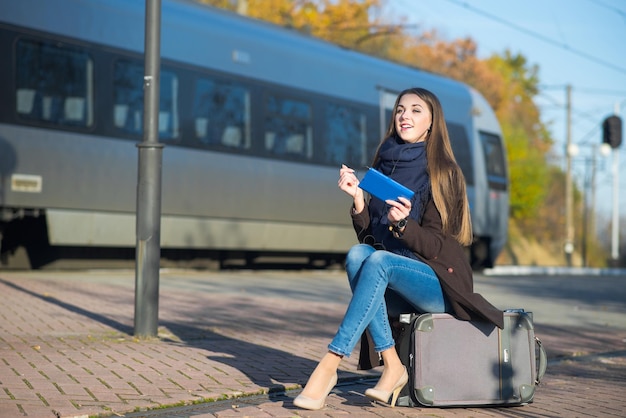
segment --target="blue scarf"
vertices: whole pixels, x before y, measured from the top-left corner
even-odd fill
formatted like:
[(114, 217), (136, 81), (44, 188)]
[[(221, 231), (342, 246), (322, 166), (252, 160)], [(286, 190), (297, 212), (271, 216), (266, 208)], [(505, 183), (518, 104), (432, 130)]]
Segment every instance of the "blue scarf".
[[(379, 151), (379, 160), (375, 168), (416, 193), (411, 200), (412, 207), (409, 217), (420, 223), (430, 195), (430, 183), (427, 168), (426, 150), (424, 141), (416, 143), (406, 143), (398, 137), (391, 137), (384, 142)], [(401, 241), (394, 238), (389, 230), (389, 222), (387, 216), (389, 208), (385, 202), (372, 196), (369, 204), (372, 232), (376, 243), (381, 243), (388, 250), (400, 254), (412, 256), (412, 252), (405, 247)]]

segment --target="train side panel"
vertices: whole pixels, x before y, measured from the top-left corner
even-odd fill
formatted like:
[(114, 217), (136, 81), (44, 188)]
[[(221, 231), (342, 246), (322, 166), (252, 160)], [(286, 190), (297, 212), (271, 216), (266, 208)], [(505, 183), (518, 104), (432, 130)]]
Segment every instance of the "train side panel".
[[(387, 123), (381, 103), (381, 93), (394, 94), (414, 84), (432, 90), (441, 100), (451, 132), (460, 142), (458, 159), (466, 173), (476, 235), (489, 240), (492, 260), (504, 244), (506, 232), (499, 226), (509, 195), (498, 193), (499, 204), (490, 203), (489, 183), (486, 179), (481, 132), (502, 139), (492, 110), (465, 85), (440, 76), (370, 57), (285, 29), (187, 1), (163, 1), (161, 102), (160, 123), (163, 144), (162, 248), (342, 254), (356, 241), (346, 212), (350, 201), (336, 186), (338, 166), (345, 161), (361, 171), (369, 161)], [(11, 59), (0, 65), (0, 76), (9, 81), (0, 87), (0, 212), (6, 245), (9, 235), (21, 234), (14, 226), (30, 216), (45, 218), (45, 239), (53, 246), (100, 247), (133, 247), (135, 242), (134, 224), (137, 176), (137, 144), (141, 139), (142, 96), (128, 88), (123, 99), (112, 97), (122, 76), (130, 83), (141, 83), (144, 12), (145, 2), (136, 0), (55, 1), (24, 0), (15, 4), (0, 3), (0, 53), (14, 58), (17, 43), (36, 51), (47, 45), (68, 49), (85, 64), (83, 97), (68, 97), (59, 109), (69, 115), (70, 123), (62, 126), (39, 119), (23, 119), (38, 94), (36, 87), (18, 88), (19, 76)], [(241, 94), (239, 101), (221, 102), (220, 114), (246, 113), (233, 122), (211, 119), (211, 111), (199, 114), (199, 101), (215, 84), (225, 92)], [(273, 113), (292, 106), (302, 119), (297, 132), (288, 132), (283, 151), (275, 152), (279, 131), (271, 129)], [(330, 138), (331, 125), (343, 125), (351, 122), (357, 145), (340, 147)], [(202, 135), (220, 125), (219, 143), (210, 145)], [(54, 97), (45, 96), (42, 111), (51, 112)], [(329, 115), (352, 113), (352, 117), (343, 120)]]

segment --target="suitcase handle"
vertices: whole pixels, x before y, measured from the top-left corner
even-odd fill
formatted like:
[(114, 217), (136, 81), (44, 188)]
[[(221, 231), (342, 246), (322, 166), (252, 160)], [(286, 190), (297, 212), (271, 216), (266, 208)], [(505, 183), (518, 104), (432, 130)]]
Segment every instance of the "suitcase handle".
[(547, 367), (547, 355), (545, 349), (542, 344), (539, 338), (535, 336), (535, 342), (539, 350), (539, 360), (537, 368), (537, 376), (535, 382), (538, 386), (546, 371)]

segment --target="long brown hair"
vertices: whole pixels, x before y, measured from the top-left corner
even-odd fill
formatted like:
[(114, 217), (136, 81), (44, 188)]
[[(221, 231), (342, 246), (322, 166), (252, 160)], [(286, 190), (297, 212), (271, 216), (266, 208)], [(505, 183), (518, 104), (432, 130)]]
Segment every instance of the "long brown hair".
[(397, 136), (395, 117), (397, 107), (400, 100), (405, 94), (414, 94), (421, 98), (428, 106), (432, 117), (431, 127), (426, 139), (427, 168), (429, 175), (433, 199), (442, 219), (444, 233), (451, 234), (461, 245), (470, 245), (473, 239), (469, 205), (467, 196), (465, 178), (454, 156), (451, 145), (442, 107), (438, 98), (428, 90), (416, 87), (404, 90), (398, 96), (394, 105), (392, 117), (385, 136), (379, 145), (374, 157), (373, 166), (378, 164), (380, 147), (388, 138)]

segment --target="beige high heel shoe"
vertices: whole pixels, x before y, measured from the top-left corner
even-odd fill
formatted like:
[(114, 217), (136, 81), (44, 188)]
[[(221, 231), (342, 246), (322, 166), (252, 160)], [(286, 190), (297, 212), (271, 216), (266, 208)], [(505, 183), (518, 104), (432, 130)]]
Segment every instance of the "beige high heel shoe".
[(335, 373), (332, 377), (327, 387), (324, 395), (319, 399), (314, 399), (304, 396), (301, 394), (294, 399), (293, 404), (298, 407), (303, 409), (314, 410), (318, 410), (323, 408), (325, 404), (326, 399), (331, 390), (333, 389), (337, 382), (337, 374)]
[(408, 375), (407, 371), (405, 367), (402, 375), (394, 386), (391, 391), (383, 391), (375, 387), (366, 390), (364, 395), (370, 398), (385, 403), (389, 400), (390, 396), (392, 396), (391, 403), (391, 407), (394, 407), (400, 392), (403, 388), (408, 382)]

